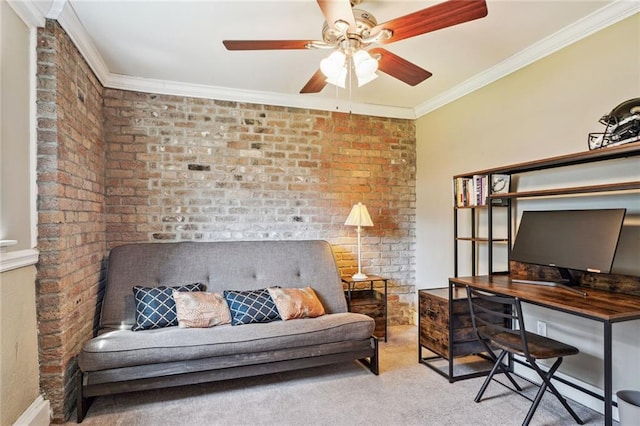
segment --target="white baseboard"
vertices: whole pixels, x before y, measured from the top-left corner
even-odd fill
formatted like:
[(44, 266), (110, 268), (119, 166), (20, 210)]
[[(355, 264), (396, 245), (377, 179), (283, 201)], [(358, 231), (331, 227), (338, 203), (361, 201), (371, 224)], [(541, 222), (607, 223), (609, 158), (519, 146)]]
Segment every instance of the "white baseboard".
[(44, 399), (40, 394), (15, 422), (13, 426), (49, 426), (51, 417), (50, 410), (50, 405), (49, 401)]

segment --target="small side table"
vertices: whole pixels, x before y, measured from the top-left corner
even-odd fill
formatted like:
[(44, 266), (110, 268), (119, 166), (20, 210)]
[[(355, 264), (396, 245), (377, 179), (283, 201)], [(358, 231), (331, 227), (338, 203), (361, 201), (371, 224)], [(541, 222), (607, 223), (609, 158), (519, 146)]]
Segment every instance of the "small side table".
[[(375, 322), (375, 326), (374, 335), (379, 338), (384, 337), (385, 343), (387, 340), (387, 288), (388, 278), (373, 275), (369, 275), (366, 279), (354, 279), (350, 276), (342, 276), (341, 279), (346, 286), (345, 296), (347, 301), (349, 311), (364, 314), (373, 318)], [(384, 292), (376, 290), (374, 283), (381, 282), (383, 283)], [(368, 284), (368, 286), (358, 286), (362, 283)]]

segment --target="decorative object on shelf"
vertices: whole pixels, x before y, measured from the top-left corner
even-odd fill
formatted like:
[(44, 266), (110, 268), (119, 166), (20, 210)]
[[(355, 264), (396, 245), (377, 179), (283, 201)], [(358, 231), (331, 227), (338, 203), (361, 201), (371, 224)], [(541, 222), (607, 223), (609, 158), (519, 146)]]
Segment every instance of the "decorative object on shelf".
[(598, 122), (606, 126), (605, 132), (593, 132), (588, 134), (588, 146), (590, 150), (611, 146), (634, 142), (640, 140), (640, 98), (633, 98), (622, 103), (615, 107), (610, 113), (603, 116)]
[(351, 277), (354, 279), (367, 279), (367, 275), (361, 272), (361, 227), (368, 227), (373, 226), (373, 223), (366, 207), (360, 201), (358, 204), (354, 205), (345, 223), (346, 226), (357, 226), (358, 246), (358, 272)]

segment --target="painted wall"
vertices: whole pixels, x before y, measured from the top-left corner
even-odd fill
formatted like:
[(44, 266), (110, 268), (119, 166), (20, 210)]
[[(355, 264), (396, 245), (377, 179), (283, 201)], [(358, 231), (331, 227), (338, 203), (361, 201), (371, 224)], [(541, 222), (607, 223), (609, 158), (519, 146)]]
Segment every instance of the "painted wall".
[[(452, 175), (497, 166), (587, 150), (588, 132), (605, 130), (597, 120), (624, 100), (640, 96), (640, 15), (635, 15), (516, 72), (492, 84), (417, 120), (417, 234), (417, 288), (446, 287), (448, 277), (453, 274)], [(583, 353), (577, 359), (565, 362), (564, 371), (597, 387), (602, 385), (602, 360), (601, 326), (538, 308), (531, 311), (532, 319), (544, 317), (547, 322), (549, 336), (576, 343)], [(640, 168), (636, 160), (618, 163), (615, 168), (593, 167), (576, 168), (560, 173), (542, 174), (519, 183), (519, 189), (550, 183), (564, 187), (603, 179), (638, 180)], [(614, 391), (623, 388), (637, 388), (640, 381), (640, 367), (637, 362), (640, 335), (632, 330), (638, 326), (638, 322), (614, 326)], [(612, 198), (566, 199), (552, 208), (567, 208), (576, 204), (588, 207), (622, 204), (629, 208), (632, 217), (640, 214), (640, 204), (638, 194)], [(518, 204), (518, 209), (546, 206), (535, 200)]]
[[(30, 222), (27, 218), (32, 207), (30, 187), (29, 146), (30, 142), (29, 115), (29, 78), (31, 43), (29, 29), (6, 1), (0, 1), (1, 88), (0, 189), (0, 239), (17, 239), (19, 244), (11, 246), (6, 250), (23, 250), (32, 248)], [(0, 272), (0, 425), (11, 425), (39, 400), (43, 405), (39, 390), (39, 376), (35, 289), (35, 265)], [(43, 424), (48, 424), (48, 409), (42, 411), (45, 418)]]
[(1, 13), (1, 29), (0, 42), (2, 58), (0, 76), (1, 109), (0, 120), (0, 240), (17, 240), (18, 244), (11, 246), (11, 250), (31, 249), (31, 235), (30, 222), (24, 219), (24, 213), (30, 211), (32, 201), (30, 197), (29, 143), (30, 139), (29, 102), (30, 77), (27, 71), (30, 67), (30, 30), (8, 4), (0, 1)]
[(35, 267), (31, 266), (0, 273), (0, 406), (0, 424), (9, 425), (16, 421), (23, 413), (39, 396), (38, 351), (35, 297)]

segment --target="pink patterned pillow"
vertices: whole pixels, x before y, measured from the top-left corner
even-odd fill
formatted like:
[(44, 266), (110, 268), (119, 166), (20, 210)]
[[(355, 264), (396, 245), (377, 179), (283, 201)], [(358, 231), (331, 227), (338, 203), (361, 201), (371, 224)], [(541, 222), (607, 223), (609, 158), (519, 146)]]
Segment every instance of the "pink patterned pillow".
[(231, 322), (230, 312), (225, 299), (221, 294), (204, 292), (193, 292), (189, 293), (174, 291), (173, 296), (175, 300), (178, 323), (179, 327), (186, 328), (205, 328), (223, 324), (227, 324)]
[(315, 292), (311, 287), (301, 288), (292, 288), (270, 287), (268, 290), (277, 308), (281, 318), (285, 320), (303, 318), (314, 318), (325, 314), (324, 308), (317, 296)]

